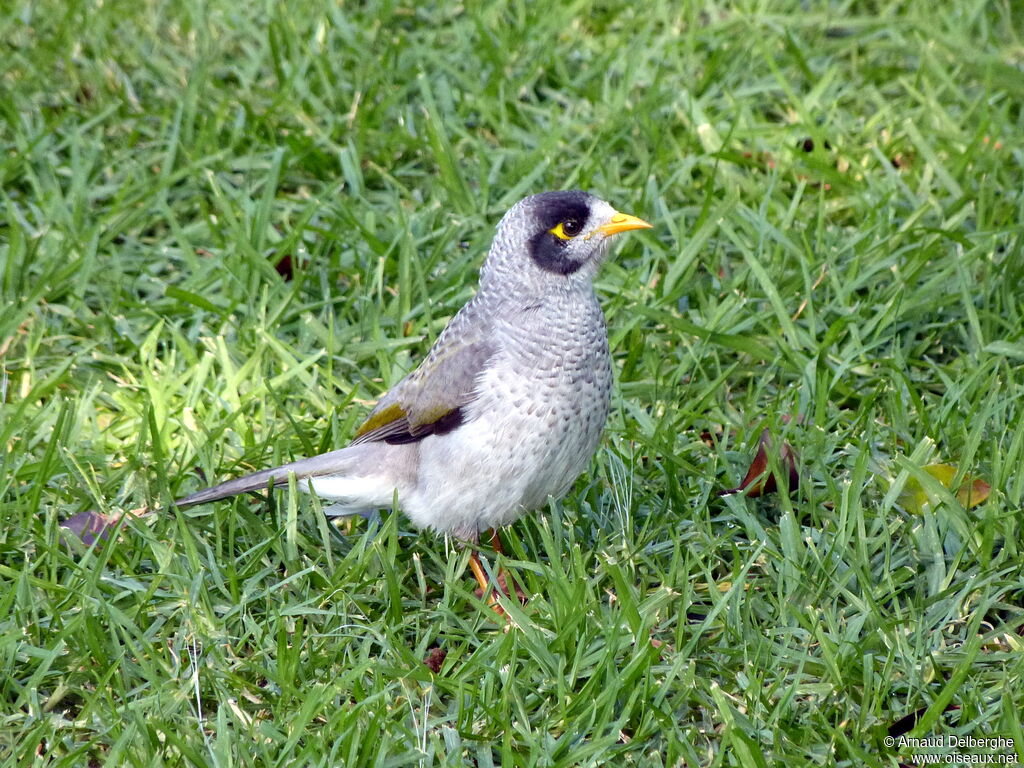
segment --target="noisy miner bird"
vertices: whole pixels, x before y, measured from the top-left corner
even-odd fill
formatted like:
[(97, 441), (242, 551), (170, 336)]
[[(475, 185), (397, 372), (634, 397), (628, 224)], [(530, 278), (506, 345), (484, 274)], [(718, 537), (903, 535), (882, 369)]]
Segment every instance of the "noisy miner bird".
[[(347, 447), (224, 482), (176, 501), (181, 508), (286, 483), (293, 474), (299, 487), (333, 503), (324, 510), (331, 516), (362, 514), (391, 506), (394, 499), (414, 524), (476, 544), (482, 531), (495, 530), (565, 494), (590, 461), (609, 413), (612, 378), (606, 326), (592, 283), (614, 234), (652, 226), (635, 216), (620, 213), (594, 195), (577, 190), (544, 192), (521, 200), (504, 215), (482, 268), (478, 292), (452, 319), (421, 364), (383, 396)], [(474, 549), (470, 566), (485, 593), (489, 583)]]

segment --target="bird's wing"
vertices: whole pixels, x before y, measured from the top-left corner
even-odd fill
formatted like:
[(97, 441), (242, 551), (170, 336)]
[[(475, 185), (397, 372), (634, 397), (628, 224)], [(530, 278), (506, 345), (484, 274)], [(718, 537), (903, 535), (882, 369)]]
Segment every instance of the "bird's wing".
[(441, 338), (421, 365), (400, 382), (383, 397), (357, 432), (352, 444), (379, 441), (395, 444), (416, 442), (432, 434), (445, 434), (464, 422), (465, 407), (475, 400), (478, 376), (498, 349), (493, 340), (478, 337), (457, 342)]

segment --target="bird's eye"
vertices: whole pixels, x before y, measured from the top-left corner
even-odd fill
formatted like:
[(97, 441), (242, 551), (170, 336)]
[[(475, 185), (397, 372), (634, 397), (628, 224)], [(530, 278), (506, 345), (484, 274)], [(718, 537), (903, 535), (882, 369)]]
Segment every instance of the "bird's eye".
[(561, 240), (568, 240), (579, 234), (582, 229), (582, 224), (577, 218), (569, 218), (557, 225), (549, 231)]

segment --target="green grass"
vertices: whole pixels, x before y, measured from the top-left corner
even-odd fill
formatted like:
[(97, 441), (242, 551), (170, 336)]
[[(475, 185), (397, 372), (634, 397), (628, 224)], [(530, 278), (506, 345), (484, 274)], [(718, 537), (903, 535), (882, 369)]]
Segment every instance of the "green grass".
[[(7, 5), (1, 12), (0, 185), (0, 759), (6, 765), (381, 765), (898, 765), (917, 752), (883, 741), (901, 717), (913, 735), (1007, 736), (1024, 759), (1024, 471), (1024, 35), (1013, 2), (881, 3), (480, 3), (458, 5), (111, 1)], [(508, 561), (534, 596), (507, 633), (472, 591), (465, 552), (386, 514), (376, 536), (363, 522), (339, 533), (295, 490), (201, 507), (127, 526), (116, 540), (77, 552), (63, 545), (58, 522), (78, 512), (159, 505), (211, 481), (345, 444), (373, 400), (410, 369), (475, 286), (476, 272), (499, 215), (525, 193), (580, 185), (656, 226), (626, 238), (597, 284), (608, 315), (619, 387), (602, 450), (571, 496), (507, 530)], [(799, 454), (800, 485), (760, 499), (718, 495), (742, 479), (764, 428)], [(968, 510), (921, 469), (941, 461), (992, 484), (991, 497)], [(924, 484), (934, 503), (915, 511), (900, 493), (909, 480)], [(423, 662), (434, 646), (448, 653), (436, 675)], [(298, 265), (290, 282), (274, 269), (285, 255)]]

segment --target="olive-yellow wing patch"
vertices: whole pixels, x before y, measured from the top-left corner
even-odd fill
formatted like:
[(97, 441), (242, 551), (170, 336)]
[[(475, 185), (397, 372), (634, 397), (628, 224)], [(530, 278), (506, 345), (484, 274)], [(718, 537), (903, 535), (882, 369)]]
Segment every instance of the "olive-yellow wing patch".
[(382, 441), (394, 444), (414, 442), (433, 434), (445, 434), (464, 422), (466, 408), (477, 396), (477, 382), (480, 373), (495, 351), (495, 346), (490, 341), (476, 341), (468, 344), (438, 344), (419, 367), (402, 380), (382, 398), (373, 411), (356, 433), (353, 444), (375, 441)]

